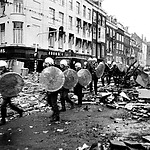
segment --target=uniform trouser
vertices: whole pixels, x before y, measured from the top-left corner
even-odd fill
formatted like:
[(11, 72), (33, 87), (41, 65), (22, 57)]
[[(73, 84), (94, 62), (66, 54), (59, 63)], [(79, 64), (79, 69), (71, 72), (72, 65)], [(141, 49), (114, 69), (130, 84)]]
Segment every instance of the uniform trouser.
[(47, 103), (52, 107), (53, 113), (54, 118), (55, 117), (59, 117), (59, 109), (57, 103), (58, 92), (50, 92), (52, 93), (47, 93)]
[(70, 99), (68, 96), (69, 91), (70, 90), (66, 89), (63, 88), (60, 93), (60, 102), (61, 100), (62, 109), (66, 109), (65, 104), (65, 100), (68, 104), (69, 102), (72, 107), (74, 104)]
[(97, 94), (97, 88), (98, 78), (94, 77), (96, 78), (93, 78), (90, 84), (90, 92), (92, 92), (93, 88), (93, 82), (94, 84), (94, 89), (96, 96)]
[(102, 85), (105, 86), (105, 79), (104, 81), (105, 77), (103, 75), (101, 78)]
[(74, 94), (78, 96), (78, 104), (81, 105), (82, 105), (82, 99), (83, 95), (82, 94), (82, 86), (78, 83), (74, 89)]
[(7, 104), (9, 104), (10, 108), (15, 111), (19, 113), (19, 114), (23, 112), (23, 110), (14, 105), (11, 101), (11, 98), (3, 98), (3, 101), (1, 105), (1, 113), (2, 121), (5, 121), (5, 119), (7, 115)]

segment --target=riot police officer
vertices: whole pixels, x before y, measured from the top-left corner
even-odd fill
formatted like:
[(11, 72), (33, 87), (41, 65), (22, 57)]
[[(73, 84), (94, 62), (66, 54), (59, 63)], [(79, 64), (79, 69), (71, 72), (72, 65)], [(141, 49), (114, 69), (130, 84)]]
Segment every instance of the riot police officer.
[[(78, 96), (78, 106), (81, 107), (82, 105), (82, 101), (83, 93), (82, 92), (83, 86), (78, 82), (76, 86), (74, 88), (74, 94)], [(78, 72), (81, 68), (81, 63), (77, 62), (75, 65), (75, 70)]]
[[(59, 112), (60, 114), (59, 109), (57, 104), (58, 92), (59, 91), (52, 92), (48, 92), (47, 90), (47, 102), (52, 108), (53, 113), (52, 118), (51, 122), (52, 121), (59, 121), (60, 119)], [(54, 61), (51, 57), (47, 57), (44, 62), (43, 65), (44, 68), (52, 66), (54, 66)]]
[(90, 91), (92, 94), (93, 88), (93, 82), (94, 84), (94, 91), (96, 96), (97, 94), (97, 87), (98, 79), (96, 75), (96, 71), (95, 70), (97, 66), (97, 59), (95, 58), (90, 58), (88, 59), (87, 68), (90, 72), (92, 76), (92, 80), (89, 86), (90, 86)]
[[(69, 96), (68, 98), (69, 89), (65, 89), (63, 86), (60, 90), (60, 99), (62, 107), (60, 111), (62, 112), (66, 111), (65, 101), (71, 105), (71, 109), (75, 108), (74, 107), (74, 103), (70, 100)], [(60, 68), (63, 72), (64, 71), (69, 68), (67, 61), (68, 60), (62, 59), (60, 62)]]
[[(20, 108), (19, 108), (12, 103), (11, 101), (11, 97), (3, 97), (3, 100), (1, 104), (1, 119), (2, 117), (0, 125), (4, 125), (6, 123), (7, 109), (7, 104), (9, 104), (10, 108), (14, 110), (15, 112), (16, 110), (21, 118), (23, 114), (23, 110)], [(8, 68), (7, 70), (7, 65), (6, 61), (2, 60), (0, 60), (0, 75), (5, 74), (7, 72), (9, 72)]]

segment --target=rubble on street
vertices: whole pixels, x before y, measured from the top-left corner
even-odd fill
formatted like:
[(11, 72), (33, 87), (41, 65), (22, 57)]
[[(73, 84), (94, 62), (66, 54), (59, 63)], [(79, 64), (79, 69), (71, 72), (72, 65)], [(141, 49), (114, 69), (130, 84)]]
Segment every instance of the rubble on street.
[[(76, 150), (95, 150), (93, 149), (102, 150), (113, 149), (117, 150), (122, 149), (146, 149), (146, 150), (150, 149), (150, 136), (143, 132), (149, 130), (150, 126), (148, 121), (150, 116), (150, 89), (144, 88), (138, 84), (137, 86), (133, 86), (130, 88), (117, 87), (112, 83), (103, 87), (99, 81), (98, 88), (98, 95), (93, 95), (95, 94), (89, 92), (88, 87), (84, 89), (83, 106), (82, 108), (78, 108), (75, 110), (76, 112), (81, 111), (85, 112), (85, 111), (89, 112), (93, 111), (92, 108), (94, 106), (98, 106), (95, 110), (99, 113), (103, 112), (103, 108), (108, 108), (111, 110), (116, 110), (123, 109), (127, 111), (128, 116), (127, 118), (125, 113), (121, 116), (114, 118), (110, 116), (113, 123), (108, 125), (103, 128), (104, 133), (100, 133), (99, 136), (106, 137), (111, 133), (110, 139), (102, 143), (96, 141), (90, 146), (89, 143), (85, 143), (76, 148)], [(17, 97), (13, 98), (14, 103), (15, 103), (22, 107), (24, 111), (24, 117), (38, 112), (43, 112), (52, 113), (50, 106), (47, 105), (46, 100), (46, 93), (42, 87), (39, 83), (38, 76), (34, 77), (32, 73), (27, 76), (23, 77), (25, 82), (24, 88)], [(11, 121), (18, 116), (13, 111), (8, 109), (8, 117)], [(97, 135), (100, 130), (98, 125), (91, 129), (92, 134)], [(67, 132), (66, 128), (56, 128), (54, 132), (61, 133)], [(77, 104), (77, 97), (70, 91), (69, 97)], [(73, 123), (69, 121), (65, 121), (64, 125), (68, 126)], [(136, 136), (133, 135), (141, 135), (139, 142), (137, 139), (133, 140)], [(42, 132), (46, 135), (49, 131), (44, 129)], [(29, 125), (30, 129), (32, 129), (35, 127), (33, 125)], [(131, 129), (135, 128), (134, 134), (132, 133)], [(38, 135), (40, 131), (33, 132)], [(20, 127), (19, 132), (22, 132), (22, 129)], [(119, 136), (122, 131), (123, 135)], [(4, 135), (0, 132), (0, 136)], [(82, 133), (76, 133), (80, 135)], [(59, 101), (59, 106), (61, 106), (60, 103)], [(91, 117), (89, 113), (89, 118)]]

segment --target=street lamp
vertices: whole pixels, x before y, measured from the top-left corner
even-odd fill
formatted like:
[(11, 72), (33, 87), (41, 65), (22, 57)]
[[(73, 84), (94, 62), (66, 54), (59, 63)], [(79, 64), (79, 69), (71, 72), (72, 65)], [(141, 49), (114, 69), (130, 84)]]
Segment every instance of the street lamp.
[[(34, 61), (34, 71), (36, 73), (36, 70), (37, 70), (37, 63), (38, 61), (37, 61), (37, 54), (38, 54), (38, 43), (36, 42), (36, 44), (35, 44), (34, 58), (35, 58), (35, 61)], [(56, 33), (57, 32), (57, 30), (54, 31), (41, 32), (41, 33), (39, 33), (36, 35), (36, 39), (38, 38), (38, 36), (43, 34), (47, 34), (47, 33)], [(37, 41), (37, 40), (36, 41)]]

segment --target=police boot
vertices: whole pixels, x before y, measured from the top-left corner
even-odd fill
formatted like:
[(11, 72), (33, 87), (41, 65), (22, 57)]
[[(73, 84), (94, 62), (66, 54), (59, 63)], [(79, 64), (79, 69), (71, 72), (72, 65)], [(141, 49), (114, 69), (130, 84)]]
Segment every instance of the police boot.
[(73, 103), (72, 102), (70, 109), (74, 109), (75, 107)]
[(60, 112), (65, 112), (66, 110), (65, 106), (64, 108), (63, 106), (61, 110), (60, 108)]
[(52, 121), (56, 122), (54, 121), (60, 121), (60, 117), (58, 116), (54, 116), (52, 120)]
[(5, 119), (1, 119), (0, 126), (4, 125), (5, 123), (6, 125), (6, 120)]
[(61, 100), (62, 109), (61, 107), (60, 112), (65, 112), (66, 110), (65, 104), (65, 100)]
[(53, 122), (60, 121), (60, 119), (59, 115), (53, 114), (52, 116), (52, 120), (51, 121)]
[(3, 108), (2, 106), (1, 110), (1, 114), (2, 120), (1, 118), (0, 126), (6, 124), (6, 118), (5, 120), (6, 116), (6, 108), (5, 107)]
[(19, 113), (19, 117), (22, 117), (23, 116), (23, 112), (25, 112), (21, 109), (18, 113)]

